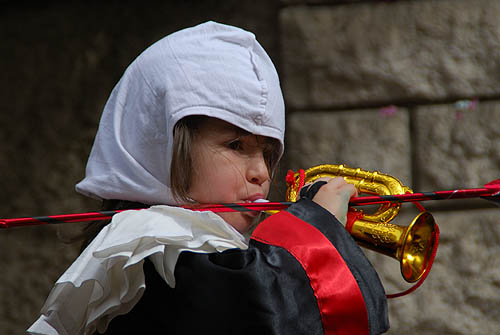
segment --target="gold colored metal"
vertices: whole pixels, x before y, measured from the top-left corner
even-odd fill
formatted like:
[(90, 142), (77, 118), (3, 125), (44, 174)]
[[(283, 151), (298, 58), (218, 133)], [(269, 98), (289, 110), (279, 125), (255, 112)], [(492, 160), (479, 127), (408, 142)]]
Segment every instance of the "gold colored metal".
[[(359, 245), (394, 258), (400, 262), (401, 274), (406, 281), (411, 283), (420, 279), (426, 271), (429, 260), (435, 247), (435, 235), (436, 227), (435, 222), (431, 214), (427, 212), (420, 213), (408, 227), (396, 225), (388, 222), (394, 219), (399, 212), (401, 204), (396, 203), (381, 204), (374, 214), (363, 214), (362, 218), (355, 221), (351, 228), (350, 233)], [(305, 183), (311, 183), (322, 177), (342, 177), (357, 188), (358, 192), (375, 195), (388, 195), (412, 193), (411, 189), (404, 185), (394, 177), (383, 173), (366, 171), (359, 168), (354, 169), (343, 165), (336, 165), (324, 164), (305, 170)], [(298, 196), (297, 191), (289, 186), (286, 196), (288, 201), (296, 201)], [(300, 176), (296, 172), (295, 177), (297, 184)]]

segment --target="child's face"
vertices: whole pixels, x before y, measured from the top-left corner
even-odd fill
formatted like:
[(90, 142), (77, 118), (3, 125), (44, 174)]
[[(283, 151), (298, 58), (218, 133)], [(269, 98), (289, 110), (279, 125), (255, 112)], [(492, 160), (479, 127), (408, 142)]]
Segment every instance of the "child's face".
[[(247, 202), (266, 198), (268, 194), (270, 185), (270, 177), (264, 156), (268, 141), (266, 137), (249, 134), (237, 127), (218, 119), (211, 118), (199, 128), (199, 132), (193, 142), (193, 162), (194, 169), (189, 193), (189, 197), (200, 203), (228, 203)], [(237, 212), (235, 213), (218, 213), (225, 221), (242, 233), (247, 232), (255, 220), (259, 212)]]

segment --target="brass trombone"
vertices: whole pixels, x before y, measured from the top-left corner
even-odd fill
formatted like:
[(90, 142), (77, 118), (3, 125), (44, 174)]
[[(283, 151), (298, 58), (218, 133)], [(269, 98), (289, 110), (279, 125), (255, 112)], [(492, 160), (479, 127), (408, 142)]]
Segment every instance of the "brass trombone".
[[(346, 225), (347, 229), (359, 245), (394, 258), (400, 262), (401, 274), (406, 281), (412, 283), (418, 281), (428, 269), (431, 259), (437, 248), (437, 225), (432, 215), (427, 212), (420, 213), (408, 227), (390, 223), (399, 212), (402, 203), (393, 203), (385, 202), (372, 214), (366, 214), (362, 211), (357, 211), (356, 218)], [(383, 173), (366, 171), (359, 168), (355, 169), (340, 165), (333, 165), (327, 164), (313, 167), (304, 171), (302, 175), (298, 173), (294, 174), (295, 181), (289, 184), (286, 195), (287, 201), (293, 202), (297, 200), (300, 183), (305, 184), (312, 183), (321, 177), (342, 177), (349, 183), (353, 184), (360, 193), (384, 196), (413, 193), (411, 189), (400, 182), (397, 178)]]

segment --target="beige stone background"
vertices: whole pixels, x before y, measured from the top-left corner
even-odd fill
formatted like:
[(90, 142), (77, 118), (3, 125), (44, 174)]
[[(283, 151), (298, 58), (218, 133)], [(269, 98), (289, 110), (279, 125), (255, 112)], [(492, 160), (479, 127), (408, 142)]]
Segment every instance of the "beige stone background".
[[(379, 1), (233, 0), (229, 1), (128, 1), (74, 2), (44, 1), (37, 4), (0, 0), (0, 218), (80, 212), (95, 209), (99, 204), (75, 194), (73, 187), (83, 176), (85, 164), (106, 98), (128, 64), (147, 46), (169, 33), (210, 19), (239, 26), (255, 32), (279, 69), (287, 106), (287, 152), (281, 170), (304, 168), (321, 163), (341, 163), (392, 174), (417, 191), (478, 187), (500, 175), (500, 0), (407, 0)], [(411, 295), (390, 301), (391, 334), (500, 334), (500, 208), (484, 200), (428, 202), (423, 204), (435, 215), (441, 230), (441, 243), (433, 269), (423, 286)], [(76, 232), (81, 224), (58, 225), (0, 230), (0, 334), (22, 334), (36, 317), (53, 283), (77, 255), (77, 246), (65, 245), (58, 237)], [(400, 277), (397, 261), (368, 251), (389, 294), (409, 287)], [(406, 204), (396, 223), (406, 226), (417, 212)]]

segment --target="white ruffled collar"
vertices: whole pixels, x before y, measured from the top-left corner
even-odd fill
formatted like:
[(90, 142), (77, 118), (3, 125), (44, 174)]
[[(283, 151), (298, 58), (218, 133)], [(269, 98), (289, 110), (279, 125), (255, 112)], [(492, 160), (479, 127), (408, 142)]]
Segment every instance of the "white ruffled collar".
[(145, 287), (144, 274), (142, 267), (145, 258), (150, 257), (157, 271), (171, 288), (175, 286), (174, 270), (179, 254), (183, 251), (192, 251), (202, 253), (221, 252), (231, 248), (248, 249), (248, 237), (241, 234), (217, 215), (211, 212), (197, 212), (169, 206), (154, 206), (148, 209), (125, 211), (115, 215), (110, 223), (101, 232), (58, 280), (46, 301), (42, 309), (40, 318), (28, 329), (28, 333), (54, 335), (92, 334), (97, 330), (104, 332), (108, 324), (115, 316), (129, 312), (142, 296)]

